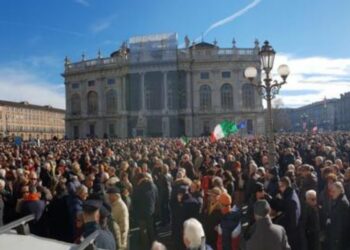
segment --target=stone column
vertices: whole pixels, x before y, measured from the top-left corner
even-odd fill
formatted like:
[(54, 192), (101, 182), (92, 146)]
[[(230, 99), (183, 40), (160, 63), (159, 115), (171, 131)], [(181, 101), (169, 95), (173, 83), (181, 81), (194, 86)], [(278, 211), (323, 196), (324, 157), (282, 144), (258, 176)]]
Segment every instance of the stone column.
[(104, 77), (102, 77), (97, 79), (96, 80), (96, 91), (98, 95), (98, 105), (97, 116), (100, 116), (105, 114), (106, 113), (105, 92), (105, 81), (106, 81)]
[(146, 108), (145, 101), (145, 73), (140, 73), (141, 81), (140, 91), (141, 93), (141, 108), (140, 108), (142, 112), (144, 112)]
[(194, 136), (193, 132), (192, 123), (192, 119), (194, 119), (190, 116), (187, 116), (185, 119), (185, 132), (187, 136)]
[(126, 117), (122, 117), (119, 121), (118, 119), (119, 124), (118, 127), (118, 131), (117, 133), (119, 137), (123, 138), (127, 138), (128, 134), (127, 119)]
[(170, 133), (169, 126), (169, 117), (165, 116), (162, 119), (162, 129), (163, 137), (169, 137)]
[(79, 92), (81, 99), (81, 116), (86, 116), (87, 114), (87, 104), (88, 106), (87, 100), (87, 96), (88, 92), (86, 88), (85, 82), (86, 81), (82, 80), (78, 83), (80, 84), (79, 88)]
[(127, 110), (126, 109), (126, 94), (127, 96), (126, 89), (126, 76), (122, 76), (120, 79), (120, 91), (118, 92), (122, 93), (120, 95), (120, 108), (118, 108), (118, 110), (123, 111)]
[(192, 99), (191, 90), (191, 73), (192, 72), (188, 71), (186, 73), (186, 100), (187, 104), (186, 106), (188, 110), (191, 110), (191, 97)]
[(163, 111), (167, 111), (168, 109), (168, 97), (167, 92), (168, 94), (167, 78), (167, 71), (162, 72), (163, 74)]

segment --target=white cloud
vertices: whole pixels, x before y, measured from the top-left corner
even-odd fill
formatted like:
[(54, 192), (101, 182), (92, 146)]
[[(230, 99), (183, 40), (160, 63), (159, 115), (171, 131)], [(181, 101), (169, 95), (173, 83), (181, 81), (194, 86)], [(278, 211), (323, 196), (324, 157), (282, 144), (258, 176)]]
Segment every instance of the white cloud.
[[(287, 80), (288, 83), (282, 87), (282, 94), (278, 96), (282, 98), (286, 107), (297, 107), (314, 102), (321, 101), (326, 97), (327, 99), (334, 98), (339, 98), (340, 94), (346, 92), (350, 91), (350, 58), (344, 58), (312, 57), (296, 57), (292, 55), (281, 53), (283, 54), (277, 54), (275, 62), (275, 71), (280, 64), (288, 64), (290, 68), (291, 73)], [(279, 76), (274, 75), (274, 79)], [(301, 94), (304, 90), (305, 94)]]
[(86, 7), (89, 7), (90, 5), (90, 3), (86, 0), (75, 0), (75, 2), (82, 5)]
[(117, 16), (118, 15), (113, 15), (106, 18), (99, 20), (93, 24), (91, 26), (91, 31), (96, 34), (101, 32), (109, 28), (112, 24), (114, 20)]
[(0, 70), (0, 100), (17, 101), (27, 101), (32, 104), (43, 105), (50, 105), (57, 108), (65, 108), (65, 102), (64, 85), (60, 84), (56, 84), (50, 83), (42, 79), (34, 73), (20, 69), (9, 67), (2, 67)]

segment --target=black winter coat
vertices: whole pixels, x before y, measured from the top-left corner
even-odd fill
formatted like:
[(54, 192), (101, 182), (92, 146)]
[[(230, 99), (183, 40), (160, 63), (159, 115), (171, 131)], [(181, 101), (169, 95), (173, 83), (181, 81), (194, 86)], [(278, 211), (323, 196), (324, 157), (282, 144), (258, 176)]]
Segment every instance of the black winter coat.
[(320, 248), (320, 223), (319, 212), (318, 208), (314, 208), (307, 204), (305, 204), (302, 215), (301, 228), (303, 236), (304, 244), (305, 249), (310, 250), (319, 250)]
[(344, 194), (341, 194), (334, 202), (331, 209), (330, 220), (330, 242), (331, 250), (347, 250), (349, 246), (348, 232), (349, 228), (349, 202)]
[(158, 199), (158, 192), (157, 188), (154, 183), (148, 180), (144, 180), (140, 183), (138, 184), (134, 190), (132, 198), (132, 202), (134, 215), (137, 220), (144, 220), (151, 217), (155, 214), (156, 210), (155, 211), (157, 201)]

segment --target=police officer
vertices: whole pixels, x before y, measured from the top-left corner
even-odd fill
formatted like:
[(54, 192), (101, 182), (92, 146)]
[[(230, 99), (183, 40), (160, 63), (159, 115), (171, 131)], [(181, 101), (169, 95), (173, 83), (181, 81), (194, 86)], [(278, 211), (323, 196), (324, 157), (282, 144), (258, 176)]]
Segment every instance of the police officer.
[(96, 200), (88, 200), (83, 203), (83, 216), (84, 224), (83, 237), (86, 238), (91, 234), (98, 230), (99, 234), (95, 240), (95, 244), (97, 248), (105, 249), (110, 250), (116, 250), (116, 244), (113, 236), (111, 232), (106, 229), (102, 229), (99, 223), (100, 219), (100, 210), (102, 206), (102, 201)]

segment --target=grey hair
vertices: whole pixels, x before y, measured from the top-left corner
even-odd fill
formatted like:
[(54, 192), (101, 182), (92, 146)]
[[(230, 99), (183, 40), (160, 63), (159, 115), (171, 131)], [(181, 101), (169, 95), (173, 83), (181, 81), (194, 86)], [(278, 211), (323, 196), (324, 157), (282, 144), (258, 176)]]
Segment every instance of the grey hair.
[(6, 170), (4, 169), (0, 169), (0, 177), (5, 178), (6, 174)]
[(312, 190), (308, 190), (305, 195), (306, 199), (307, 198), (311, 196), (317, 197), (317, 192), (316, 191), (311, 189)]
[(76, 190), (76, 194), (79, 194), (77, 195), (84, 193), (88, 193), (88, 189), (85, 185), (82, 185), (78, 186)]
[(1, 179), (0, 180), (0, 187), (4, 188), (5, 186), (5, 180)]
[(202, 243), (202, 239), (205, 235), (202, 225), (199, 221), (193, 218), (190, 218), (184, 222), (184, 238), (188, 240), (190, 242), (188, 247), (192, 249), (193, 248), (198, 248), (200, 247)]
[(346, 193), (345, 192), (343, 185), (340, 181), (335, 181), (337, 182), (333, 183), (334, 187), (336, 187), (341, 193), (342, 194)]
[(157, 241), (154, 241), (152, 245), (151, 250), (166, 250), (166, 249), (165, 245)]

